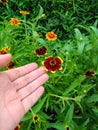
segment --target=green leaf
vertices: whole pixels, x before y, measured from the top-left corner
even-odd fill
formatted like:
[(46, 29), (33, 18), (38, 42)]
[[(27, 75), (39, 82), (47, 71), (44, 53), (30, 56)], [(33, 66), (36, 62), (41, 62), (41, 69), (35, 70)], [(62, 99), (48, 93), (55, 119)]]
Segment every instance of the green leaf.
[(40, 9), (39, 8), (39, 12), (37, 16), (37, 17), (34, 18), (33, 21), (37, 21), (42, 17), (43, 11), (43, 7), (42, 9), (41, 5), (39, 5)]
[(74, 106), (75, 105), (71, 104), (69, 110), (68, 110), (64, 120), (65, 124), (68, 125), (72, 120), (73, 114)]
[(85, 76), (81, 76), (81, 74), (78, 78), (73, 81), (71, 85), (67, 88), (63, 94), (65, 96), (69, 95), (67, 94), (70, 93), (72, 91), (81, 84), (81, 83), (85, 78)]
[(95, 109), (92, 109), (95, 115), (98, 117), (98, 108), (93, 108)]
[(38, 113), (43, 106), (47, 98), (47, 94), (44, 98), (40, 99), (37, 105), (33, 106), (33, 111), (36, 113)]
[(55, 122), (57, 123), (50, 123), (49, 126), (50, 127), (54, 128), (58, 130), (64, 130), (64, 127), (63, 123), (59, 122)]
[(32, 118), (32, 114), (28, 112), (29, 113), (26, 113), (24, 117), (23, 116), (22, 121), (26, 121)]
[(98, 37), (98, 29), (96, 27), (90, 26), (90, 27), (93, 31), (94, 32), (96, 37)]
[(84, 50), (86, 44), (88, 44), (88, 42), (89, 42), (87, 37), (82, 34), (81, 34), (80, 30), (76, 28), (75, 31), (75, 36), (77, 41), (77, 45), (79, 54), (82, 54)]
[(46, 42), (44, 42), (46, 41), (41, 38), (37, 38), (39, 39), (36, 39), (36, 41), (44, 46), (47, 46)]
[(79, 128), (79, 129), (84, 130), (86, 130), (86, 127), (89, 122), (89, 119), (86, 120), (86, 121), (82, 123), (82, 124)]
[(95, 66), (98, 66), (98, 54), (97, 54), (93, 56), (92, 61)]
[(87, 102), (90, 103), (94, 102), (98, 102), (98, 94), (93, 94), (93, 95), (87, 98)]
[(81, 33), (79, 29), (76, 28), (75, 31), (75, 36), (77, 40), (83, 40), (80, 38), (83, 38)]
[(93, 85), (92, 87), (92, 84), (84, 84), (83, 86), (82, 84), (82, 89), (87, 92), (91, 89), (92, 89)]

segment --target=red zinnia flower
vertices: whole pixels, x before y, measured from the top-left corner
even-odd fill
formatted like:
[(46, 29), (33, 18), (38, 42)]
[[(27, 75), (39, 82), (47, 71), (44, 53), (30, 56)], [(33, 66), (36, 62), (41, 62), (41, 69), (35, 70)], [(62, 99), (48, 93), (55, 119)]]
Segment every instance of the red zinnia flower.
[(94, 75), (94, 71), (87, 71), (85, 75), (89, 77), (92, 77)]
[(51, 57), (46, 58), (44, 62), (41, 63), (45, 66), (46, 71), (48, 71), (48, 70), (52, 72), (53, 73), (54, 73), (58, 70), (61, 70), (62, 68), (61, 63), (62, 65), (63, 61), (60, 57), (53, 58), (55, 57), (49, 56)]
[(35, 50), (34, 52), (38, 55), (36, 56), (42, 56), (48, 53), (46, 52), (47, 50), (48, 49), (44, 46), (40, 48)]
[(20, 125), (17, 125), (15, 129), (13, 130), (20, 130)]
[(7, 65), (8, 69), (13, 69), (15, 65), (14, 64), (11, 60), (10, 63)]

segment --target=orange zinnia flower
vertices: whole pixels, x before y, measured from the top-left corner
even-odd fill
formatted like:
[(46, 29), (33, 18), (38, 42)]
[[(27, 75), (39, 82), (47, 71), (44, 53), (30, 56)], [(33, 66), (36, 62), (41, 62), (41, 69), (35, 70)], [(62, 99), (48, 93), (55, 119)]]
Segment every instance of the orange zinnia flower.
[(50, 41), (55, 41), (57, 39), (57, 35), (53, 32), (49, 32), (46, 34), (46, 38)]
[(54, 73), (58, 70), (62, 70), (62, 66), (63, 60), (59, 57), (55, 57), (55, 58), (51, 56), (47, 58), (46, 58), (44, 62), (41, 63), (45, 66), (45, 70), (48, 71), (52, 71), (50, 72)]
[(11, 24), (16, 26), (20, 25), (20, 20), (19, 20), (15, 18), (11, 18)]
[(25, 14), (23, 15), (30, 14), (30, 12), (22, 10), (21, 9), (20, 14)]
[(20, 125), (17, 125), (15, 129), (13, 130), (20, 130)]

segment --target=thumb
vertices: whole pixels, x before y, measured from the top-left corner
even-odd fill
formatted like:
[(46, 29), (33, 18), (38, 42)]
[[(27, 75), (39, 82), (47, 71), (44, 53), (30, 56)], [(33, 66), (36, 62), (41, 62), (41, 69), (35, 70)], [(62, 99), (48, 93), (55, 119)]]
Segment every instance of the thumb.
[(0, 55), (0, 68), (4, 67), (5, 66), (11, 61), (12, 57), (12, 55), (10, 54), (3, 54), (5, 55)]

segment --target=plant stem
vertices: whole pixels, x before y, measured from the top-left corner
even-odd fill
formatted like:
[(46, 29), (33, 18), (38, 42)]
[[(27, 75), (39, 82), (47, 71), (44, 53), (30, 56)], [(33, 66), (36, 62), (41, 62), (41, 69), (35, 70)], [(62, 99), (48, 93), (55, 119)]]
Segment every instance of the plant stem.
[(63, 70), (62, 73), (58, 78), (55, 83), (56, 84), (61, 78), (65, 71), (67, 67), (68, 59), (68, 51), (66, 54), (66, 62)]
[(69, 100), (76, 100), (73, 98), (67, 97), (63, 97), (58, 95), (52, 94), (49, 95), (52, 96), (53, 96), (61, 99), (66, 101)]
[(32, 109), (30, 107), (30, 110), (32, 114), (33, 116), (34, 114), (34, 113)]

